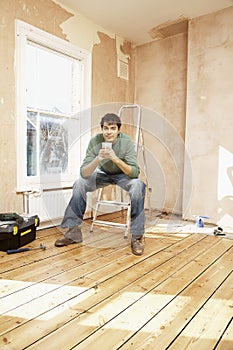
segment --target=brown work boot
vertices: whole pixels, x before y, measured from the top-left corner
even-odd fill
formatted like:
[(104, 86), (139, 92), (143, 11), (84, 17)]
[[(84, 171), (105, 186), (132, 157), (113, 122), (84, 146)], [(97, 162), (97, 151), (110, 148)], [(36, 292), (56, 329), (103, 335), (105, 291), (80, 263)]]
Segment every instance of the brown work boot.
[(142, 255), (144, 251), (144, 247), (142, 241), (142, 236), (140, 237), (133, 237), (132, 235), (131, 242), (131, 250), (133, 254), (138, 255)]
[(76, 226), (72, 228), (69, 228), (65, 235), (65, 237), (61, 239), (56, 240), (55, 245), (57, 247), (61, 247), (66, 246), (71, 244), (80, 243), (83, 241), (82, 233), (80, 227), (78, 226)]

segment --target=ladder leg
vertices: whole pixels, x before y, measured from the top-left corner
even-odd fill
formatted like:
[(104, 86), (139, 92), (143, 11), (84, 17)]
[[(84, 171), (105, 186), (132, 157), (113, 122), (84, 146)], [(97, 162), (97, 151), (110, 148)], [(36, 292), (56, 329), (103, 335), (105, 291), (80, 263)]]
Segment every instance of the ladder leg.
[(151, 204), (150, 197), (152, 190), (153, 189), (149, 186), (148, 179), (147, 167), (146, 158), (144, 145), (144, 141), (143, 132), (141, 126), (142, 113), (141, 112), (141, 106), (137, 104), (133, 105), (133, 104), (129, 105), (123, 105), (119, 110), (119, 116), (121, 117), (122, 114), (124, 110), (135, 110), (137, 118), (136, 127), (135, 140), (134, 138), (135, 146), (135, 150), (138, 157), (139, 147), (140, 146), (141, 146), (143, 161), (143, 165), (144, 169), (145, 179), (147, 190), (147, 196), (149, 211), (149, 220), (151, 220)]
[(144, 170), (146, 182), (147, 192), (147, 196), (149, 211), (149, 218), (150, 222), (152, 218), (151, 211), (151, 201), (150, 199), (152, 190), (150, 186), (149, 187), (148, 178), (147, 165), (145, 151), (144, 143), (144, 139), (142, 130), (140, 130), (140, 137), (142, 149), (142, 153), (144, 166)]
[(99, 191), (98, 195), (97, 200), (94, 211), (93, 212), (93, 217), (91, 226), (90, 231), (91, 232), (93, 232), (94, 228), (94, 223), (97, 217), (98, 212), (100, 203), (99, 203), (101, 199), (103, 188), (101, 188), (97, 191)]
[(129, 203), (127, 210), (127, 217), (126, 226), (127, 224), (124, 236), (125, 240), (128, 236), (130, 225), (131, 216), (130, 218), (131, 214), (131, 203)]

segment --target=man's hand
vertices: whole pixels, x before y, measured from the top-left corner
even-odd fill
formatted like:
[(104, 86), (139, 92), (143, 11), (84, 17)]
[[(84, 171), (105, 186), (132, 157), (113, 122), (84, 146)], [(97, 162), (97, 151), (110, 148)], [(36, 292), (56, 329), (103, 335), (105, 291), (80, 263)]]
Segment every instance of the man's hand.
[(98, 155), (98, 160), (101, 161), (105, 159), (109, 159), (113, 161), (126, 175), (129, 175), (131, 171), (131, 166), (125, 163), (124, 161), (117, 157), (113, 149), (111, 148), (101, 148)]
[[(128, 172), (129, 170), (128, 165), (127, 165), (118, 158), (112, 148), (104, 148), (100, 149), (98, 156), (90, 163), (86, 165), (86, 166), (82, 168), (82, 175), (83, 177), (87, 177), (91, 175), (95, 170), (98, 166), (100, 162), (106, 159), (110, 159), (111, 160), (115, 163), (121, 168), (124, 173)], [(121, 167), (118, 162), (123, 163), (124, 168), (122, 169), (122, 165), (121, 163)], [(127, 169), (125, 169), (125, 166), (127, 166)]]
[(98, 159), (101, 161), (105, 159), (109, 159), (113, 161), (117, 159), (118, 158), (115, 153), (113, 149), (111, 148), (103, 148), (101, 149), (100, 150), (98, 155)]

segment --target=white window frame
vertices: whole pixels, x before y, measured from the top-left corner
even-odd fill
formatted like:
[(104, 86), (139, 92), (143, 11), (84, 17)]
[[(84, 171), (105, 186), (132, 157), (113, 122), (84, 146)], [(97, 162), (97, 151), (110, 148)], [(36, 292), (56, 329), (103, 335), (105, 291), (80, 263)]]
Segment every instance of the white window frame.
[(27, 117), (26, 94), (26, 69), (25, 65), (26, 59), (26, 50), (27, 42), (30, 41), (43, 46), (62, 53), (77, 59), (82, 63), (82, 86), (80, 99), (81, 103), (80, 110), (86, 112), (79, 115), (85, 114), (85, 120), (78, 115), (74, 117), (79, 119), (80, 131), (80, 135), (85, 133), (85, 138), (80, 142), (79, 153), (80, 158), (78, 163), (79, 165), (86, 149), (88, 140), (91, 134), (91, 114), (90, 110), (91, 104), (91, 53), (55, 36), (26, 23), (16, 19), (15, 31), (16, 35), (15, 73), (16, 79), (16, 134), (17, 156), (17, 192), (34, 191), (40, 191), (44, 189), (49, 189), (71, 187), (74, 181), (79, 173), (79, 169), (68, 174), (61, 175), (58, 181), (52, 178), (48, 181), (48, 175), (45, 180), (40, 176), (27, 176), (27, 154), (26, 150), (27, 136)]

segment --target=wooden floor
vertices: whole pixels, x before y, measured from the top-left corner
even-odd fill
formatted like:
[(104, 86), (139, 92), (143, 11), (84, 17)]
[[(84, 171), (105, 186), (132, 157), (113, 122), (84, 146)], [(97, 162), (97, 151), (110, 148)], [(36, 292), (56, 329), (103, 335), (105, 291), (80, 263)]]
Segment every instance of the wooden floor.
[(39, 247), (40, 242), (47, 246), (46, 251), (37, 250), (11, 255), (1, 252), (0, 325), (0, 349), (35, 349), (44, 350), (85, 349), (89, 350), (138, 349), (172, 350), (193, 349), (203, 350), (208, 349), (233, 350), (233, 276), (232, 272), (233, 240), (226, 237), (186, 232), (179, 233), (147, 231), (145, 239), (145, 251), (143, 256), (138, 257), (131, 254), (129, 241), (123, 238), (123, 234), (118, 228), (96, 228), (94, 233), (89, 233), (90, 224), (86, 220), (83, 225), (84, 243), (61, 248), (54, 247), (54, 240), (61, 237), (61, 231), (57, 228), (37, 230), (37, 240), (31, 243), (30, 247)]

